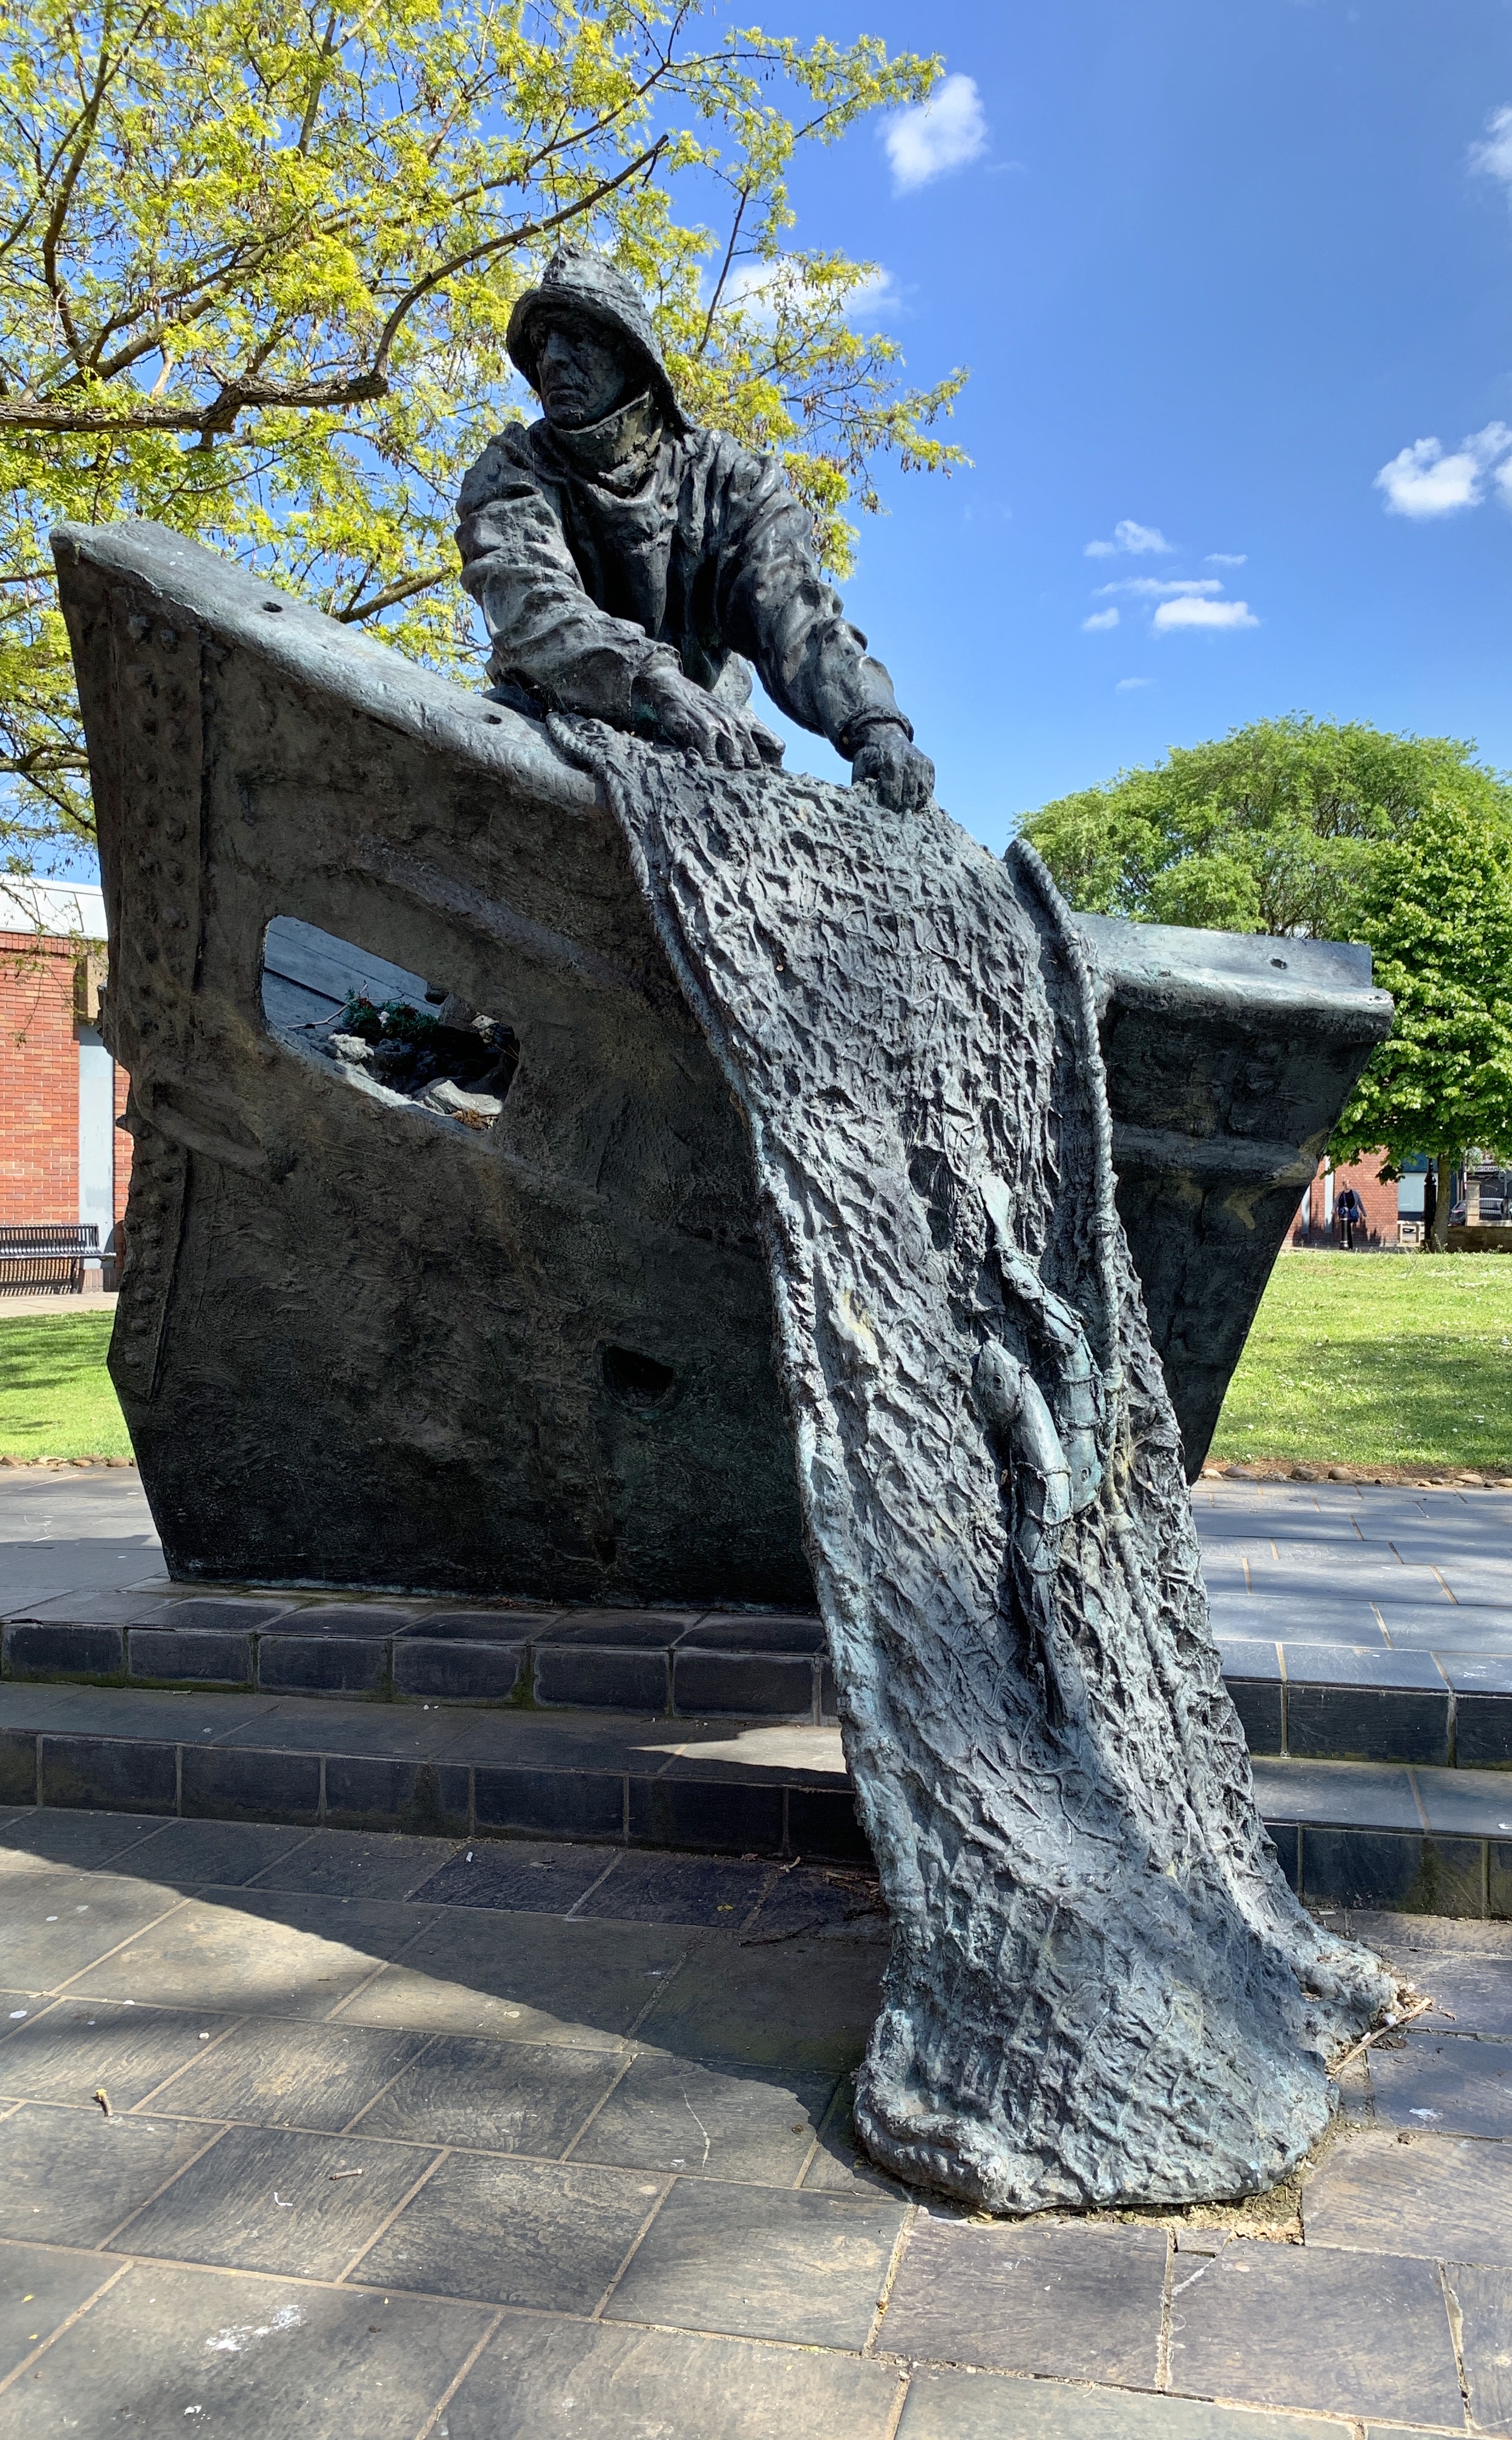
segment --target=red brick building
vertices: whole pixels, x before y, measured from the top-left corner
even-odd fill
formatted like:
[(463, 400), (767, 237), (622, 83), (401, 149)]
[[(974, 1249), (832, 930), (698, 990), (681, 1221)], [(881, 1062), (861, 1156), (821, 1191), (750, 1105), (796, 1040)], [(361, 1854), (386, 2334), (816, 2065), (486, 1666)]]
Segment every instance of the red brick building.
[[(1356, 1229), (1355, 1247), (1394, 1249), (1403, 1242), (1402, 1229), (1413, 1225), (1396, 1182), (1383, 1183), (1379, 1175), (1388, 1157), (1382, 1149), (1336, 1168), (1323, 1161), (1303, 1198), (1288, 1242), (1292, 1246), (1342, 1247), (1343, 1233), (1335, 1219), (1335, 1205), (1346, 1188), (1352, 1186), (1364, 1211), (1363, 1226)], [(1422, 1212), (1421, 1180), (1414, 1180), (1417, 1193), (1413, 1207), (1419, 1220)]]
[(96, 1224), (102, 1256), (111, 1257), (124, 1214), (131, 1162), (131, 1139), (114, 1123), (124, 1108), (126, 1083), (90, 1020), (102, 964), (103, 904), (100, 889), (84, 885), (0, 881), (0, 1224)]

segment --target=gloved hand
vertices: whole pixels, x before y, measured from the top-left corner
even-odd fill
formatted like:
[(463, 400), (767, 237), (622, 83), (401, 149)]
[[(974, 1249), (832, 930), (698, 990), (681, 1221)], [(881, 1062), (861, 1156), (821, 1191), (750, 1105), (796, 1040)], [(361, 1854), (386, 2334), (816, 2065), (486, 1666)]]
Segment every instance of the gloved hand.
[(682, 673), (654, 662), (635, 683), (635, 709), (664, 741), (695, 754), (706, 762), (729, 768), (759, 768), (780, 764), (784, 749), (782, 742), (750, 714), (717, 698)]
[(922, 813), (932, 801), (935, 776), (933, 762), (914, 745), (902, 724), (889, 722), (876, 726), (867, 732), (852, 762), (852, 783), (870, 782), (881, 803), (894, 811)]

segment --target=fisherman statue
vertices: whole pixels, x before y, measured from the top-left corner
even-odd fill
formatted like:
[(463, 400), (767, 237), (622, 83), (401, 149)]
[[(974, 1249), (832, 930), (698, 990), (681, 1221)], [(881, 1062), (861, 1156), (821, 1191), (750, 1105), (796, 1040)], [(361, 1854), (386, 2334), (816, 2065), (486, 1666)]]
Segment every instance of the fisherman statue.
[[(1086, 933), (1031, 848), (993, 855), (935, 803), (886, 674), (821, 579), (809, 519), (771, 461), (687, 426), (640, 300), (593, 254), (562, 252), (514, 310), (507, 334), (545, 410), (493, 439), (463, 486), (460, 540), (491, 642), (490, 689), (513, 718), (156, 528), (58, 537), (111, 906), (113, 1046), (132, 1075), (130, 1247), (111, 1363), (176, 1574), (465, 1594), (763, 1605), (801, 1595), (790, 1480), (823, 1624), (855, 1816), (833, 1794), (795, 1790), (754, 1844), (873, 1856), (892, 1929), (881, 2005), (857, 2078), (854, 2122), (885, 2171), (1004, 2215), (1206, 2203), (1266, 2188), (1326, 2130), (1330, 2067), (1403, 2003), (1395, 1977), (1290, 1891), (1257, 1809), (1243, 1726), (1222, 1682), (1180, 1430), (1114, 1188), (1116, 1149), (1165, 1306), (1165, 1344), (1209, 1386), (1293, 1207), (1292, 1167), (1257, 1159), (1255, 1072), (1277, 1075), (1268, 1124), (1323, 1140), (1388, 1013), (1266, 960), (1125, 943), (1126, 978), (1090, 961)], [(518, 1055), (492, 1116), (419, 1105), (358, 1065), (345, 1077), (270, 991), (275, 909), (448, 982), (497, 1014)], [(857, 783), (788, 774), (750, 708), (750, 662), (781, 711), (848, 757)], [(295, 1408), (314, 1418), (294, 1468), (280, 1462)]]
[(463, 583), (480, 604), (491, 642), (490, 694), (521, 710), (591, 715), (731, 769), (777, 765), (783, 745), (750, 711), (752, 663), (771, 698), (798, 726), (825, 736), (891, 811), (921, 810), (932, 798), (934, 772), (896, 701), (887, 671), (872, 657), (816, 564), (810, 519), (773, 459), (753, 455), (727, 435), (693, 428), (679, 407), (644, 303), (630, 282), (596, 252), (565, 246), (514, 306), (507, 334), (509, 356), (543, 402), (543, 420), (507, 425), (466, 475), (459, 502)]
[[(1115, 1202), (1112, 1123), (1086, 942), (1031, 848), (995, 859), (932, 803), (933, 770), (814, 559), (809, 520), (771, 462), (685, 422), (634, 292), (596, 255), (563, 250), (512, 313), (507, 346), (546, 413), (494, 439), (463, 485), (464, 579), (485, 612), (495, 696), (544, 718), (559, 754), (593, 774), (670, 968), (746, 1121), (804, 1517), (857, 1806), (893, 1923), (882, 2005), (857, 2084), (855, 2126), (882, 2168), (996, 2212), (1182, 2203), (1261, 2190), (1292, 2169), (1331, 2116), (1325, 2064), (1391, 2002), (1393, 1979), (1297, 1904), (1256, 1811), (1248, 1754), (1209, 1623), (1177, 1423)], [(865, 788), (788, 778), (749, 706), (748, 659), (783, 712), (831, 740)]]

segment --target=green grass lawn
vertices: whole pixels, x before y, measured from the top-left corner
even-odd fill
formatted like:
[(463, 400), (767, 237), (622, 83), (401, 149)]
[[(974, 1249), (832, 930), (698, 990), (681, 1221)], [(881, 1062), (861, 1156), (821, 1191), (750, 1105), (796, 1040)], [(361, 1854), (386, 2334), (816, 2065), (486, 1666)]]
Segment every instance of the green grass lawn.
[(73, 1314), (30, 1314), (0, 1319), (0, 1455), (19, 1458), (130, 1457), (131, 1442), (104, 1363), (114, 1319), (109, 1310)]
[(1298, 1252), (1278, 1260), (1221, 1412), (1212, 1455), (1225, 1461), (1272, 1458), (1366, 1465), (1456, 1467), (1497, 1473), (1512, 1473), (1512, 1258), (1497, 1255), (1359, 1255)]
[[(1432, 1257), (1296, 1253), (1278, 1261), (1222, 1411), (1212, 1454), (1221, 1460), (1276, 1459), (1364, 1465), (1447, 1467), (1512, 1474), (1512, 1257), (1464, 1255)], [(99, 1313), (0, 1317), (0, 1454), (16, 1458), (129, 1456), (131, 1444), (104, 1365), (113, 1316)]]

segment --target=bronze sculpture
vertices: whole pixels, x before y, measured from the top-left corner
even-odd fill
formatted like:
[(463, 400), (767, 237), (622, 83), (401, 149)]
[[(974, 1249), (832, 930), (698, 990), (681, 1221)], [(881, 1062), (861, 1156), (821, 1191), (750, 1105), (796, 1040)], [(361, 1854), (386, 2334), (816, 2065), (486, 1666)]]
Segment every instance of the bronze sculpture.
[[(859, 2089), (858, 2126), (885, 2165), (999, 2212), (1190, 2199), (1253, 2191), (1284, 2174), (1328, 2121), (1327, 2057), (1391, 2000), (1390, 1978), (1296, 1904), (1255, 1814), (1247, 1756), (1209, 1630), (1164, 1351), (1191, 1380), (1199, 1444), (1313, 1152), (1390, 1013), (1343, 958), (1262, 944), (1262, 964), (1208, 935), (1097, 946), (1096, 960), (1030, 851), (994, 860), (938, 809), (888, 684), (820, 580), (779, 479), (724, 441), (685, 432), (652, 351), (591, 348), (538, 302), (550, 285), (603, 295), (605, 275), (582, 262), (523, 302), (521, 354), (571, 419), (503, 435), (468, 477), (462, 542), (493, 641), (492, 700), (467, 696), (160, 532), (57, 539), (92, 748), (113, 945), (112, 1035), (131, 1070), (138, 1153), (113, 1366), (175, 1572), (451, 1588), (559, 1599), (789, 1601), (818, 1586), (857, 1800), (894, 1920), (889, 1982)], [(340, 1075), (258, 1004), (266, 926), (278, 914), (315, 924), (436, 983), (510, 1035), (514, 1065), (483, 1128)], [(746, 710), (735, 655), (749, 651), (775, 699), (854, 751), (852, 788), (781, 774)], [(1147, 1277), (1160, 1282), (1157, 1340), (1119, 1209), (1137, 1177)], [(1135, 1116), (1116, 1138), (1098, 1029)], [(771, 1319), (787, 1421), (759, 1336)]]
[[(1175, 1418), (1114, 1200), (1112, 1128), (1092, 979), (1080, 941), (1040, 860), (1020, 842), (996, 865), (931, 803), (933, 774), (815, 565), (777, 471), (684, 423), (643, 311), (596, 257), (561, 254), (514, 310), (511, 349), (546, 405), (544, 422), (496, 439), (463, 486), (460, 547), (489, 630), (496, 684), (529, 687), (561, 750), (592, 773), (618, 819), (663, 947), (749, 1128), (807, 1532), (859, 1803), (895, 1924), (883, 2006), (858, 2085), (857, 2126), (884, 2165), (997, 2211), (1188, 2198), (1272, 2183), (1327, 2121), (1322, 2056), (1383, 2006), (1392, 1986), (1374, 1961), (1320, 1930), (1290, 1894), (1255, 1814), (1244, 1742), (1222, 1682), (1207, 1618)], [(859, 791), (786, 779), (744, 704), (743, 647), (784, 709), (851, 753)]]
[(508, 350), (546, 409), (541, 422), (506, 426), (466, 475), (458, 507), (465, 583), (480, 604), (491, 639), (495, 696), (525, 711), (585, 714), (686, 749), (706, 762), (732, 768), (776, 765), (782, 745), (748, 710), (753, 661), (771, 697), (799, 725), (826, 736), (886, 803), (899, 810), (930, 801), (934, 774), (897, 705), (886, 671), (870, 656), (814, 561), (809, 520), (771, 460), (756, 458), (726, 436), (693, 429), (679, 410), (644, 306), (631, 284), (597, 254), (567, 247), (514, 307)]

